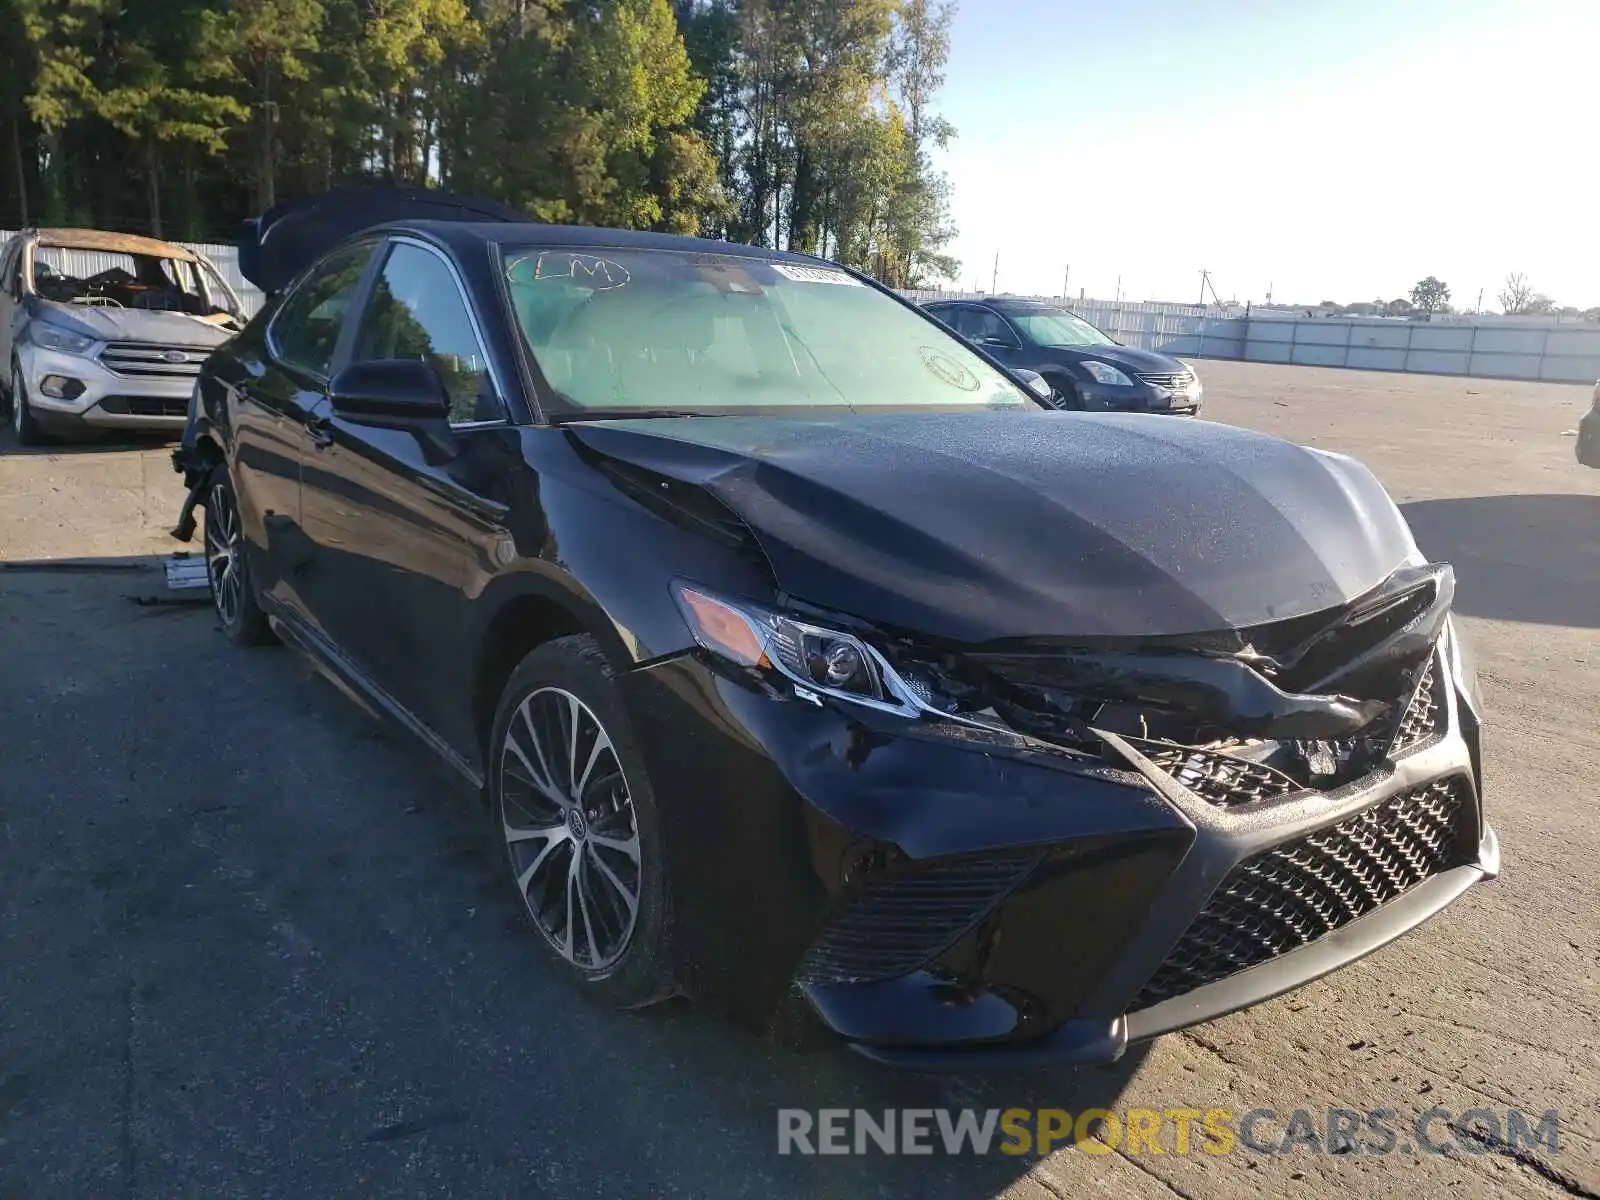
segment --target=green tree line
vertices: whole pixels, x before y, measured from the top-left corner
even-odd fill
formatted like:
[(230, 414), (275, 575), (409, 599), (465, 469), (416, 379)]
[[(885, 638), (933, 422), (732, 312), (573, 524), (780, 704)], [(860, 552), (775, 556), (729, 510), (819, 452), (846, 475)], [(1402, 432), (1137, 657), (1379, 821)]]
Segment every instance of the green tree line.
[(0, 162), (0, 224), (80, 224), (194, 240), (228, 240), (241, 219), (284, 199), (359, 180), (433, 186), (505, 201), (539, 220), (684, 232), (828, 255), (900, 286), (953, 275), (947, 183), (930, 158), (954, 133), (934, 109), (948, 54), (953, 3), (929, 0), (0, 0)]

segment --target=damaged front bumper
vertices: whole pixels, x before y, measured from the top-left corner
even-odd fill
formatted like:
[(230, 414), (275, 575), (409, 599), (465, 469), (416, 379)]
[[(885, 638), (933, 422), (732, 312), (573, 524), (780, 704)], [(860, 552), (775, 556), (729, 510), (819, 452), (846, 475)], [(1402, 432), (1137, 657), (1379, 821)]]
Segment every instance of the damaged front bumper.
[(1197, 746), (1097, 729), (1100, 753), (860, 711), (847, 704), (812, 704), (752, 688), (702, 655), (685, 655), (624, 676), (625, 689), (662, 807), (675, 909), (685, 918), (679, 957), (686, 988), (789, 1037), (819, 1025), (876, 1061), (925, 1069), (1111, 1061), (1130, 1044), (1279, 995), (1365, 955), (1435, 914), (1473, 883), (1498, 873), (1498, 843), (1483, 816), (1477, 702), (1446, 621), (1427, 606), (1379, 641), (1419, 628), (1434, 637), (1387, 727), (1377, 760), (1339, 759), (1345, 777), (1292, 776), (1233, 747)]
[(192, 540), (196, 526), (193, 510), (201, 501), (216, 464), (215, 456), (207, 453), (199, 443), (203, 414), (200, 405), (200, 390), (197, 384), (191, 392), (182, 437), (171, 455), (174, 471), (183, 476), (186, 493), (177, 521), (171, 533), (175, 539), (185, 542)]

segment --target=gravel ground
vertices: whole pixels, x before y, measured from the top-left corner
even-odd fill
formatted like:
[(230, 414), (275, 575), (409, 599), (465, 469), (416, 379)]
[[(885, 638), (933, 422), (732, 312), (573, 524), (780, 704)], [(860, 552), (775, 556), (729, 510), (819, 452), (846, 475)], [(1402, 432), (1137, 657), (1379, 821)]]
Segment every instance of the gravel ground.
[[(1588, 397), (1582, 388), (1206, 362), (1210, 416), (1361, 456), (1404, 504), (1425, 551), (1455, 563), (1489, 708), (1488, 803), (1505, 851), (1505, 876), (1365, 962), (1272, 1003), (1157, 1043), (1108, 1070), (939, 1079), (882, 1073), (841, 1054), (782, 1052), (678, 1004), (637, 1017), (603, 1012), (574, 997), (544, 969), (500, 881), (473, 801), (282, 650), (230, 651), (204, 609), (135, 604), (162, 584), (135, 556), (162, 549), (180, 497), (162, 447), (0, 454), (0, 561), (116, 556), (100, 570), (0, 571), (0, 1197), (466, 1195), (1078, 1197), (1593, 1196), (1600, 1192), (1600, 834), (1589, 789), (1600, 783), (1600, 475), (1575, 466), (1570, 436)], [(1560, 1150), (1419, 1155), (1106, 1154), (1061, 1149), (1044, 1158), (808, 1158), (775, 1154), (776, 1108), (943, 1106), (1277, 1109), (1257, 1140), (1276, 1141), (1291, 1110), (1394, 1108), (1405, 1119), (1427, 1108), (1560, 1110)]]

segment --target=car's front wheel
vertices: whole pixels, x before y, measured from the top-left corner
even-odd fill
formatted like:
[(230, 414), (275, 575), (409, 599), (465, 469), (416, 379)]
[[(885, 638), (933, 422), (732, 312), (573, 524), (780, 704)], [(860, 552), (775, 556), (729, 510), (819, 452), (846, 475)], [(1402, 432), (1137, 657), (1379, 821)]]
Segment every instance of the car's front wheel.
[(488, 767), (490, 810), (509, 874), (523, 910), (560, 969), (577, 984), (618, 1007), (637, 1008), (671, 996), (675, 990), (669, 948), (671, 923), (658, 815), (653, 792), (612, 672), (594, 638), (579, 634), (536, 647), (515, 669), (502, 695), (491, 732)]
[(13, 364), (10, 388), (10, 402), (12, 430), (17, 443), (22, 446), (36, 446), (45, 441), (29, 405), (27, 390), (20, 366)]
[(1075, 384), (1065, 374), (1052, 374), (1045, 376), (1053, 391), (1053, 403), (1056, 408), (1066, 410), (1081, 410), (1084, 406)]
[(225, 472), (218, 467), (205, 494), (204, 547), (208, 579), (214, 608), (225, 636), (238, 645), (255, 645), (270, 641), (272, 636), (267, 619), (258, 604), (250, 577), (237, 501)]

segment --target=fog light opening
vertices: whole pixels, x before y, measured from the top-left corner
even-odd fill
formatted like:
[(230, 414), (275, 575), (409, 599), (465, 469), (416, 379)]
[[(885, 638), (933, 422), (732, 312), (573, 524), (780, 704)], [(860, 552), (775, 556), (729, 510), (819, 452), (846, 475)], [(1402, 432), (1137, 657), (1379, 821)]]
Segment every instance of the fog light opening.
[(40, 390), (46, 397), (69, 401), (74, 400), (83, 394), (85, 386), (81, 380), (56, 374), (45, 375), (40, 384)]

